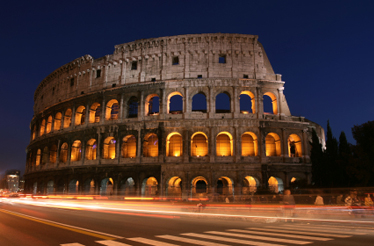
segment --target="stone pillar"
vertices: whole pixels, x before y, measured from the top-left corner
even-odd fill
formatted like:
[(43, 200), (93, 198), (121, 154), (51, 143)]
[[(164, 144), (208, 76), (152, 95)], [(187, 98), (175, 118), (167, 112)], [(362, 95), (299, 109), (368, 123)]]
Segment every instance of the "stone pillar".
[(282, 151), (281, 155), (283, 158), (283, 162), (285, 162), (285, 158), (288, 157), (288, 139), (286, 133), (286, 128), (282, 128), (282, 132), (281, 145), (282, 143), (281, 150)]
[(97, 150), (96, 148), (97, 153), (96, 154), (98, 155), (96, 155), (98, 162), (98, 164), (101, 164), (101, 150), (102, 146), (101, 135), (101, 131), (99, 126), (97, 129)]
[(188, 163), (189, 163), (189, 153), (190, 155), (189, 149), (190, 145), (189, 136), (189, 131), (187, 130), (183, 130), (182, 136), (183, 146), (183, 162)]
[(121, 93), (120, 105), (118, 106), (120, 106), (119, 111), (119, 118), (122, 122), (123, 117), (124, 119), (123, 114), (124, 98), (124, 93)]
[(278, 114), (279, 116), (283, 115), (282, 105), (283, 105), (281, 101), (282, 99), (283, 101), (283, 93), (284, 87), (280, 87), (282, 88), (278, 88), (278, 98), (277, 102), (278, 106)]
[(86, 107), (85, 121), (84, 125), (87, 126), (89, 123), (90, 107), (89, 102), (87, 102)]
[[(120, 163), (121, 153), (121, 147), (122, 139), (118, 139), (120, 138), (116, 139), (116, 147), (115, 145), (116, 151), (116, 155), (118, 163), (118, 164)], [(120, 134), (117, 135), (120, 136)]]
[(266, 137), (265, 133), (260, 126), (259, 131), (258, 141), (259, 147), (258, 145), (259, 150), (260, 162), (263, 163), (265, 162), (266, 158), (266, 140), (265, 142)]
[(83, 142), (81, 144), (81, 165), (84, 165), (85, 160), (85, 156), (86, 144), (87, 143)]
[(67, 165), (70, 166), (71, 164), (70, 160), (71, 162), (71, 154), (72, 144), (71, 142), (68, 146), (68, 150), (67, 153), (68, 151), (67, 156)]
[(241, 131), (241, 127), (235, 127), (234, 130), (234, 135), (233, 139), (235, 147), (234, 148), (234, 162), (240, 162), (241, 156), (241, 135), (240, 137)]
[(122, 85), (126, 83), (126, 73), (127, 63), (126, 61), (122, 59), (121, 61), (120, 59), (121, 68), (120, 83)]
[(215, 114), (215, 98), (213, 98), (213, 88), (212, 86), (208, 86), (209, 90), (207, 101), (207, 108), (208, 118), (213, 118)]
[(183, 118), (189, 118), (190, 112), (191, 114), (191, 109), (189, 99), (189, 89), (188, 87), (184, 87), (184, 91), (183, 104), (183, 116), (184, 114)]
[[(216, 136), (215, 129), (216, 128), (212, 127), (210, 129), (210, 136), (209, 136), (208, 136), (209, 149), (210, 163), (214, 163), (215, 162), (216, 152)], [(210, 137), (210, 139), (209, 138)]]
[(160, 106), (159, 104), (160, 110), (160, 119), (164, 119), (168, 116), (166, 115), (167, 113), (167, 98), (166, 91), (163, 87), (163, 89), (161, 89), (160, 102)]
[(238, 118), (240, 113), (240, 95), (237, 94), (239, 94), (238, 91), (237, 87), (233, 87), (233, 97), (231, 101), (232, 101), (234, 107), (232, 113), (233, 111), (233, 118)]
[(264, 111), (263, 106), (263, 96), (262, 91), (260, 87), (256, 87), (257, 97), (256, 102), (258, 103), (256, 104), (257, 106), (256, 110), (257, 114), (257, 118), (262, 120)]
[(76, 107), (74, 104), (72, 110), (71, 124), (70, 128), (73, 129), (75, 125), (75, 117)]
[(105, 97), (103, 96), (101, 108), (100, 120), (100, 124), (103, 124), (105, 120), (105, 116), (107, 108), (106, 110), (106, 108)]
[(60, 155), (61, 141), (62, 140), (58, 139), (57, 149), (56, 158), (56, 165), (54, 166), (58, 167), (59, 163)]
[(145, 106), (144, 99), (144, 91), (142, 91), (144, 90), (140, 91), (140, 99), (138, 103), (138, 120), (141, 121), (144, 119)]
[(143, 151), (142, 148), (142, 142), (141, 133), (141, 129), (138, 129), (137, 144), (137, 157), (138, 157), (140, 162), (141, 162), (142, 152)]

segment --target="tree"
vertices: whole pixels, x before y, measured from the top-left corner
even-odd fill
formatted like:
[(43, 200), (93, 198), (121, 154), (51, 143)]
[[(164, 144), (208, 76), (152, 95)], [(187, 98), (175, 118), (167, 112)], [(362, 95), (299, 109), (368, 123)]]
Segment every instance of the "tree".
[(352, 178), (348, 170), (349, 165), (352, 160), (352, 152), (351, 147), (348, 142), (345, 133), (342, 131), (339, 137), (339, 142), (338, 157), (337, 161), (339, 180), (338, 184), (340, 187), (343, 186), (352, 186)]
[(313, 183), (317, 186), (323, 186), (324, 184), (324, 171), (325, 161), (324, 154), (322, 149), (322, 145), (320, 142), (316, 132), (314, 128), (312, 131), (312, 135), (311, 150), (312, 173), (312, 175)]
[(326, 173), (326, 175), (325, 179), (326, 185), (331, 186), (329, 187), (337, 186), (339, 182), (339, 173), (341, 173), (336, 171), (340, 168), (337, 164), (338, 154), (338, 143), (337, 139), (333, 136), (329, 121), (327, 123), (327, 132), (325, 157), (326, 165), (325, 169)]

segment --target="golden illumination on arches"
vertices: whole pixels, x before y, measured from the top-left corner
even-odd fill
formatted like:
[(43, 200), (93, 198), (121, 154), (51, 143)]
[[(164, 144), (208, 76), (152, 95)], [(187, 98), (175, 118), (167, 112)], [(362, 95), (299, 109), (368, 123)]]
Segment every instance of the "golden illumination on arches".
[(118, 119), (119, 107), (118, 101), (115, 99), (113, 99), (109, 101), (106, 106), (105, 117), (106, 120), (114, 120)]
[(160, 97), (156, 94), (151, 94), (147, 96), (145, 100), (145, 115), (148, 116), (146, 115), (150, 115), (153, 113), (150, 111), (154, 111), (153, 99), (156, 97), (158, 98)]
[(273, 110), (272, 114), (278, 114), (278, 107), (277, 100), (276, 96), (272, 93), (271, 92), (267, 92), (263, 94), (265, 95), (263, 96), (269, 96), (271, 98), (272, 102), (272, 112)]
[(175, 132), (168, 134), (167, 141), (166, 150), (167, 156), (173, 156), (178, 157), (182, 155), (183, 153), (183, 142), (181, 134), (176, 132)]
[(47, 120), (46, 133), (50, 133), (52, 129), (52, 116), (50, 115)]
[(134, 135), (128, 135), (123, 138), (122, 149), (122, 157), (127, 158), (135, 158), (136, 156), (137, 147), (137, 143), (136, 139)]
[(76, 109), (75, 118), (75, 125), (83, 125), (85, 121), (86, 110), (84, 106), (80, 106)]
[(217, 135), (216, 140), (216, 152), (217, 156), (232, 156), (233, 150), (233, 143), (231, 134), (227, 132), (221, 132)]
[(68, 145), (67, 143), (63, 143), (61, 146), (59, 160), (61, 162), (67, 162), (68, 152)]
[(40, 164), (41, 158), (41, 149), (39, 149), (38, 148), (36, 157), (36, 161), (35, 164), (36, 162), (36, 166), (37, 168)]
[(288, 151), (289, 157), (302, 157), (302, 145), (301, 140), (299, 136), (295, 134), (291, 134), (288, 139)]
[(69, 109), (67, 109), (64, 115), (64, 128), (67, 128), (71, 126), (72, 115), (72, 111), (69, 107)]
[(32, 139), (33, 141), (36, 137), (36, 125), (34, 125), (32, 132)]
[(116, 143), (116, 139), (115, 141), (114, 137), (108, 137), (104, 140), (103, 153), (103, 158), (106, 159), (114, 159), (116, 156), (115, 149)]
[[(171, 113), (170, 112), (170, 99), (174, 96), (178, 95), (182, 97), (182, 101), (183, 100), (183, 96), (180, 92), (176, 91), (171, 93), (170, 93), (167, 98), (167, 114)], [(183, 108), (184, 104), (183, 106), (182, 104), (182, 110)]]
[(62, 116), (61, 112), (57, 112), (59, 113), (56, 113), (54, 121), (54, 131), (60, 130), (61, 128), (61, 124)]
[(72, 162), (81, 160), (81, 154), (82, 150), (81, 146), (81, 142), (80, 140), (76, 140), (72, 145), (71, 150), (71, 160)]
[(241, 139), (242, 143), (241, 147), (242, 151), (242, 156), (257, 156), (258, 154), (258, 145), (257, 136), (252, 132), (246, 132), (242, 135)]
[(191, 156), (200, 157), (207, 156), (208, 154), (208, 139), (205, 133), (201, 132), (197, 132), (193, 134), (191, 138)]
[(252, 114), (255, 114), (256, 113), (255, 98), (254, 94), (250, 91), (242, 91), (240, 95), (245, 94), (243, 95), (248, 95), (251, 99), (251, 108)]
[(100, 122), (101, 108), (100, 104), (96, 102), (92, 104), (90, 108), (89, 117), (89, 123), (96, 123)]
[(40, 126), (40, 136), (44, 135), (45, 131), (45, 119), (43, 119)]
[(96, 139), (90, 139), (89, 141), (88, 139), (85, 150), (86, 159), (89, 160), (96, 160), (97, 154), (97, 144)]
[(148, 133), (144, 139), (145, 140), (143, 144), (143, 156), (146, 157), (157, 157), (158, 155), (158, 139), (157, 135), (153, 133)]
[(281, 143), (280, 138), (276, 133), (272, 133), (272, 132), (268, 134), (265, 139), (266, 151), (266, 156), (281, 156)]
[(56, 162), (57, 152), (57, 147), (56, 145), (52, 145), (52, 146), (50, 150), (50, 154), (49, 159), (50, 163), (54, 163)]
[(246, 176), (244, 179), (244, 183), (245, 185), (243, 187), (243, 194), (245, 194), (252, 193), (257, 191), (257, 186), (258, 184), (255, 178), (251, 176)]

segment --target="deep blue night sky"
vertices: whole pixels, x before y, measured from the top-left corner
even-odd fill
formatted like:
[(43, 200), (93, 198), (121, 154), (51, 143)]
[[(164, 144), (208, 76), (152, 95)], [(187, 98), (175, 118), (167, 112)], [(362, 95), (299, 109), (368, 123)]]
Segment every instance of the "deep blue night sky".
[(25, 160), (25, 150), (29, 142), (30, 136), (29, 124), (33, 115), (33, 94), (39, 83), (49, 74), (59, 67), (85, 54), (91, 54), (95, 59), (114, 52), (114, 45), (139, 39), (184, 34), (211, 33), (237, 33), (258, 35), (260, 41), (263, 45), (275, 72), (283, 75), (285, 86), (285, 93), (292, 115), (305, 117), (320, 124), (325, 128), (328, 118), (337, 139), (341, 131), (345, 131), (349, 142), (355, 144), (350, 128), (374, 119), (373, 89), (374, 79), (373, 67), (374, 47), (374, 1), (218, 1), (90, 1), (4, 1), (0, 9), (0, 25), (1, 63), (0, 69), (1, 87), (0, 94), (1, 112), (0, 175), (7, 169), (16, 168), (24, 172)]

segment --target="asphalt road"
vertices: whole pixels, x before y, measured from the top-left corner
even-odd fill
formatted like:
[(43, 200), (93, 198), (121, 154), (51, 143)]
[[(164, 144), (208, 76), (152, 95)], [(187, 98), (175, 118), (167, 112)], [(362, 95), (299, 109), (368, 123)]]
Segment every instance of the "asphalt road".
[(159, 214), (146, 214), (137, 212), (99, 211), (66, 208), (46, 207), (0, 202), (0, 246), (20, 245), (24, 246), (33, 245), (41, 246), (48, 245), (64, 245), (68, 246), (97, 245), (119, 246), (128, 245), (228, 245), (335, 245), (343, 246), (360, 245), (374, 245), (374, 227), (350, 224), (333, 224), (313, 222), (309, 224), (305, 222), (290, 222), (279, 221), (272, 223), (242, 221), (225, 219), (201, 218), (194, 218), (182, 216), (174, 216)]

